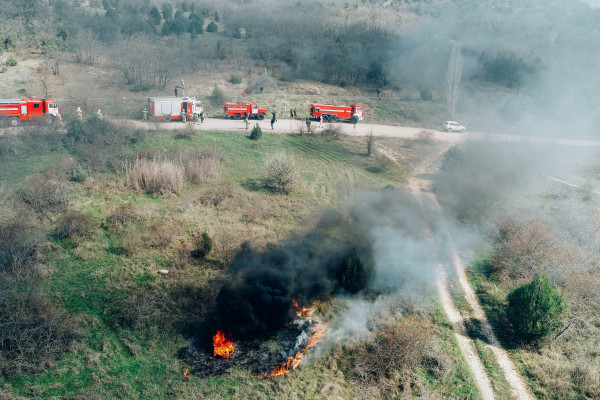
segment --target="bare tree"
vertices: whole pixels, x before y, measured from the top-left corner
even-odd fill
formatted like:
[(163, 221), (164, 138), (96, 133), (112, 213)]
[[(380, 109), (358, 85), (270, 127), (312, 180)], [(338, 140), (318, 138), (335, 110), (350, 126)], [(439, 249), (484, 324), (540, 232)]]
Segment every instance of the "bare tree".
[(447, 81), (447, 91), (448, 113), (448, 119), (454, 119), (458, 101), (459, 89), (462, 77), (463, 61), (460, 42), (456, 41), (452, 41), (452, 47), (448, 66)]
[(372, 148), (374, 143), (374, 137), (372, 131), (372, 129), (369, 134), (369, 135), (366, 136), (366, 145), (367, 155), (370, 156), (372, 152)]

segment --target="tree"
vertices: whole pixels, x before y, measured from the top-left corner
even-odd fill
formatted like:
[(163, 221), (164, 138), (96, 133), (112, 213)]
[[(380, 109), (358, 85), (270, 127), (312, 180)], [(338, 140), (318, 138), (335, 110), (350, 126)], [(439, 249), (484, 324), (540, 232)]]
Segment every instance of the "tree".
[(255, 140), (257, 140), (261, 138), (262, 136), (262, 131), (259, 125), (257, 124), (255, 124), (255, 126), (252, 130), (250, 135), (250, 139)]
[(202, 235), (196, 236), (193, 239), (193, 245), (194, 247), (190, 254), (192, 257), (202, 259), (208, 255), (212, 249), (213, 243), (212, 239), (207, 232), (203, 232)]
[(566, 300), (561, 293), (551, 287), (548, 277), (543, 270), (537, 273), (532, 281), (517, 288), (509, 294), (506, 314), (507, 318), (513, 327), (516, 333), (524, 340), (531, 343), (538, 344), (542, 342), (550, 335), (558, 330), (563, 324), (563, 320), (568, 308)]
[(157, 25), (160, 24), (162, 18), (160, 13), (157, 7), (155, 6), (154, 6), (150, 9), (149, 13), (150, 21), (153, 25)]
[(161, 8), (162, 11), (162, 15), (165, 20), (165, 21), (169, 20), (173, 18), (173, 9), (172, 5), (168, 3), (164, 3)]
[(208, 32), (218, 32), (218, 25), (213, 21), (207, 25), (206, 30)]

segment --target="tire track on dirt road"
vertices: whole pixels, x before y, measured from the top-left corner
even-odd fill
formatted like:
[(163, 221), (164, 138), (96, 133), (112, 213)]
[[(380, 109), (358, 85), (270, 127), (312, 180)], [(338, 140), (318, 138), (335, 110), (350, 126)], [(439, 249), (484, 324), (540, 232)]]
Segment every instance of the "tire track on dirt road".
[[(481, 333), (485, 338), (484, 348), (493, 353), (496, 363), (502, 371), (505, 380), (509, 387), (511, 397), (515, 399), (533, 400), (535, 398), (507, 353), (498, 341), (488, 320), (467, 278), (464, 266), (443, 214), (441, 206), (431, 188), (432, 182), (428, 179), (420, 177), (436, 172), (446, 148), (436, 156), (432, 162), (416, 170), (409, 180), (409, 188), (421, 201), (425, 214), (428, 218), (432, 236), (434, 225), (437, 229), (439, 238), (432, 237), (432, 245), (438, 258), (442, 255), (448, 255), (446, 265), (440, 263), (437, 267), (438, 275), (437, 288), (443, 308), (453, 328), (458, 345), (473, 374), (476, 386), (482, 398), (487, 400), (496, 398), (492, 384), (477, 350), (474, 339), (470, 337), (465, 327), (466, 319), (476, 320), (481, 328)], [(455, 306), (447, 288), (447, 274), (452, 266), (456, 274), (464, 297), (473, 312), (473, 315), (462, 315)]]

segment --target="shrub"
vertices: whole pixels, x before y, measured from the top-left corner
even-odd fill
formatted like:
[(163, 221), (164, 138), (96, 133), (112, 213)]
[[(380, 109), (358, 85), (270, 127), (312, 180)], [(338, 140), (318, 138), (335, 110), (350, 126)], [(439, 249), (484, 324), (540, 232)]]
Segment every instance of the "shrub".
[(225, 100), (225, 96), (221, 89), (215, 84), (213, 91), (209, 99), (212, 105), (216, 107), (220, 107), (224, 102)]
[(77, 236), (82, 237), (87, 237), (93, 234), (95, 225), (92, 219), (84, 213), (77, 211), (66, 211), (58, 217), (54, 234), (59, 239), (65, 239)]
[(16, 66), (18, 63), (16, 59), (12, 56), (10, 56), (6, 62), (6, 65), (12, 67)]
[(139, 327), (144, 322), (151, 318), (153, 314), (157, 312), (158, 296), (151, 290), (147, 288), (139, 291), (131, 295), (123, 304), (123, 308), (121, 314), (121, 318), (124, 325), (131, 327)]
[(417, 142), (426, 144), (431, 143), (431, 142), (435, 135), (433, 131), (427, 130), (421, 130), (416, 136), (414, 140)]
[(242, 75), (237, 73), (235, 73), (230, 76), (230, 83), (235, 84), (241, 84), (242, 82)]
[(265, 186), (278, 192), (289, 193), (293, 191), (298, 185), (298, 170), (294, 158), (286, 153), (282, 151), (269, 156), (265, 161), (267, 175), (265, 181)]
[(186, 180), (193, 183), (200, 183), (208, 179), (216, 177), (220, 174), (222, 166), (222, 158), (217, 149), (212, 147), (197, 151), (192, 151), (186, 150), (180, 147), (177, 147), (168, 152), (168, 157), (178, 164), (183, 166)]
[(354, 246), (351, 251), (342, 259), (342, 263), (339, 270), (338, 276), (339, 280), (344, 288), (351, 293), (356, 293), (361, 290), (366, 286), (371, 270), (363, 261), (359, 256), (357, 249)]
[(45, 236), (34, 215), (29, 215), (25, 210), (5, 221), (0, 221), (0, 271), (13, 273), (18, 271), (28, 264), (28, 263), (35, 254), (36, 248), (43, 243)]
[(183, 166), (168, 159), (159, 157), (151, 159), (138, 158), (127, 167), (125, 179), (125, 184), (134, 190), (163, 195), (172, 192), (178, 193), (182, 190), (184, 183), (185, 171)]
[(557, 331), (563, 324), (563, 318), (567, 311), (567, 305), (566, 300), (557, 290), (553, 289), (545, 272), (541, 271), (537, 273), (532, 281), (517, 288), (508, 295), (508, 305), (506, 311), (507, 318), (520, 338), (527, 342), (538, 344), (542, 342), (550, 335)]
[(432, 90), (427, 88), (426, 89), (422, 89), (420, 92), (420, 98), (425, 101), (429, 101), (432, 100), (433, 96)]
[(64, 311), (57, 308), (39, 291), (28, 286), (22, 293), (16, 290), (4, 291), (0, 299), (0, 370), (10, 374), (18, 374), (28, 372), (40, 372), (48, 368), (57, 355), (68, 350), (69, 346), (78, 335), (76, 329), (77, 319), (66, 315)]
[(206, 30), (208, 32), (218, 32), (219, 29), (217, 24), (213, 21), (207, 25)]
[(68, 184), (62, 180), (52, 179), (47, 179), (40, 176), (36, 176), (27, 180), (18, 192), (19, 197), (23, 203), (27, 204), (34, 210), (40, 213), (51, 212), (59, 212), (67, 209), (71, 200), (71, 192)]
[(194, 236), (193, 241), (193, 250), (189, 253), (192, 257), (200, 259), (205, 258), (210, 252), (212, 248), (212, 239), (207, 232), (204, 232), (200, 235)]
[(119, 227), (127, 222), (139, 220), (144, 214), (136, 208), (132, 203), (128, 203), (113, 209), (109, 218), (109, 223), (114, 227)]
[(255, 125), (251, 132), (250, 137), (251, 140), (259, 140), (262, 136), (262, 130), (258, 124), (255, 124)]

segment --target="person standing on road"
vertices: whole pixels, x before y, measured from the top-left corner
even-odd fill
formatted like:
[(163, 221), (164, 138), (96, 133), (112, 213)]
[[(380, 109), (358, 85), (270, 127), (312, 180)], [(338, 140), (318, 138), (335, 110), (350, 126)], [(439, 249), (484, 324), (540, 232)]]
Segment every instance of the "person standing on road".
[(293, 111), (291, 108), (289, 112), (290, 112), (290, 119), (294, 118), (293, 117)]
[(249, 119), (247, 113), (248, 112), (244, 112), (244, 118), (245, 126), (245, 130), (247, 131), (249, 127)]
[(310, 133), (311, 120), (308, 118), (307, 117), (305, 122), (307, 127), (307, 132)]
[(274, 129), (274, 124), (277, 120), (274, 112), (273, 115), (273, 116), (270, 122), (271, 122), (271, 127), (273, 131)]
[(321, 114), (320, 117), (320, 128), (324, 127), (323, 126), (323, 114)]
[(293, 118), (296, 119), (297, 115), (296, 109), (294, 107), (293, 112)]
[(148, 115), (148, 111), (147, 108), (144, 108), (144, 109), (142, 113), (143, 114), (142, 118), (143, 120), (147, 120)]

